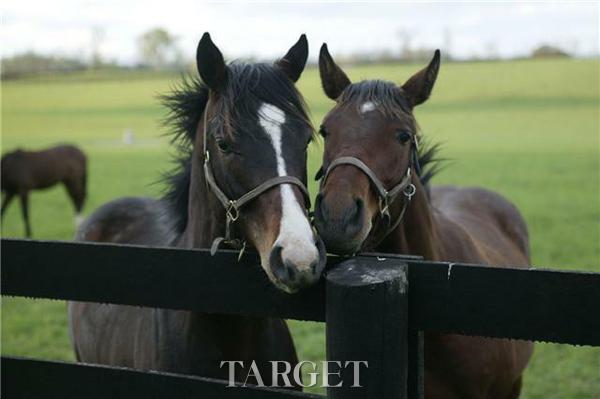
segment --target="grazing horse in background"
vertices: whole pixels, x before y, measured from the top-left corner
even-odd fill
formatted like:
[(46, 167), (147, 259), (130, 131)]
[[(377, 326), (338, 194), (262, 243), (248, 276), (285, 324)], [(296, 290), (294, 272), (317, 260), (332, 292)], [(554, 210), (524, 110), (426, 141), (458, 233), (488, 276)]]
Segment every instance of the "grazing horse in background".
[[(263, 269), (276, 288), (291, 293), (319, 281), (326, 259), (324, 246), (314, 233), (308, 218), (306, 195), (306, 149), (314, 134), (303, 101), (294, 85), (303, 71), (308, 54), (308, 44), (304, 34), (282, 59), (273, 64), (225, 64), (222, 54), (205, 32), (197, 48), (197, 67), (202, 81), (187, 81), (166, 100), (184, 154), (180, 170), (171, 177), (171, 192), (161, 200), (126, 198), (105, 205), (87, 220), (78, 233), (78, 240), (88, 240), (198, 248), (216, 247), (223, 242), (233, 245), (246, 241), (258, 251)], [(223, 360), (244, 360), (244, 368), (236, 368), (236, 381), (245, 381), (252, 360), (256, 361), (262, 376), (271, 376), (271, 361), (279, 360), (297, 364), (297, 357), (291, 336), (284, 320), (274, 318), (205, 314), (195, 312), (71, 302), (69, 306), (70, 330), (78, 361), (160, 370), (227, 379), (229, 370), (220, 367)], [(269, 377), (263, 379), (267, 385), (271, 382)], [(173, 273), (177, 273), (177, 265), (173, 265)], [(247, 382), (256, 383), (251, 377)], [(236, 203), (228, 200), (241, 199)]]
[(4, 216), (6, 210), (11, 201), (17, 194), (20, 198), (22, 214), (25, 226), (26, 236), (31, 237), (32, 233), (29, 218), (29, 191), (48, 188), (59, 183), (63, 183), (74, 205), (76, 213), (76, 226), (81, 222), (81, 213), (86, 196), (87, 162), (85, 154), (79, 149), (70, 145), (62, 145), (39, 151), (26, 151), (19, 149), (4, 155), (1, 160), (1, 189), (4, 195), (0, 214)]
[[(360, 250), (423, 256), (426, 260), (475, 263), (504, 266), (528, 267), (530, 263), (527, 227), (516, 207), (500, 195), (480, 188), (434, 187), (429, 192), (426, 188), (436, 167), (431, 162), (436, 147), (419, 148), (416, 122), (413, 113), (413, 108), (428, 99), (438, 74), (440, 59), (438, 50), (428, 66), (417, 73), (401, 86), (389, 82), (373, 80), (352, 84), (346, 75), (330, 56), (327, 46), (322, 46), (319, 63), (323, 89), (328, 97), (337, 102), (324, 119), (320, 130), (325, 140), (321, 186), (315, 205), (315, 224), (329, 251), (350, 255)], [(530, 342), (425, 332), (425, 397), (431, 399), (474, 398), (502, 399), (517, 398), (520, 394), (523, 372), (532, 354), (533, 346)]]

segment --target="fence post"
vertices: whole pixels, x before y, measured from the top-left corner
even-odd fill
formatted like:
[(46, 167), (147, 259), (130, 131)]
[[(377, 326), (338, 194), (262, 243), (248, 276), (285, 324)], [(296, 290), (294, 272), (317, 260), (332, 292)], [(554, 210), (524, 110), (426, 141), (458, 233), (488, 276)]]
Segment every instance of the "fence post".
[(411, 319), (409, 314), (408, 359), (408, 399), (424, 399), (424, 339), (423, 332), (418, 330)]
[[(407, 272), (407, 265), (398, 259), (382, 259), (374, 257), (356, 257), (340, 263), (326, 275), (326, 332), (327, 358), (329, 362), (329, 373), (333, 374), (339, 370), (334, 362), (340, 362), (341, 366), (340, 376), (329, 375), (328, 399), (373, 398), (381, 399), (406, 399), (407, 389), (408, 287)], [(351, 361), (368, 361), (368, 368), (360, 365), (360, 381), (355, 380), (355, 368)], [(342, 386), (332, 387), (341, 382)], [(359, 383), (361, 387), (352, 386)]]

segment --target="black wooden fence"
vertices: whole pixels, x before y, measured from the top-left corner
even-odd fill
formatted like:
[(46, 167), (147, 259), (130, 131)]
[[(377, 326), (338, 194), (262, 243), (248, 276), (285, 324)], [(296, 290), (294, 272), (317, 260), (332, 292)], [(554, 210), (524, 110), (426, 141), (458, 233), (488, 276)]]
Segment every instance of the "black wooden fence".
[[(371, 254), (350, 258), (330, 258), (325, 278), (315, 286), (295, 295), (285, 294), (271, 287), (255, 256), (247, 255), (238, 263), (236, 253), (224, 251), (213, 257), (206, 251), (119, 245), (2, 239), (1, 248), (1, 295), (108, 303), (191, 310), (209, 313), (241, 314), (326, 322), (327, 359), (336, 361), (367, 360), (370, 367), (361, 370), (361, 388), (345, 387), (328, 389), (327, 398), (422, 398), (423, 343), (421, 330), (583, 345), (600, 346), (600, 274), (536, 269), (501, 269), (482, 266), (423, 261), (413, 257)], [(309, 398), (317, 396), (265, 388), (227, 388), (227, 382), (206, 378), (92, 365), (84, 365), (2, 356), (1, 391), (3, 398), (59, 397), (64, 398), (150, 398), (154, 397), (193, 398)]]

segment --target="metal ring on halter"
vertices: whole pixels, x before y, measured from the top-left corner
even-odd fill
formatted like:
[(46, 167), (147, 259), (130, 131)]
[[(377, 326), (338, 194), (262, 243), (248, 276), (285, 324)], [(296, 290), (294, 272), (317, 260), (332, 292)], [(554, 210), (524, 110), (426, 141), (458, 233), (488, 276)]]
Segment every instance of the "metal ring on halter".
[(415, 185), (411, 183), (403, 190), (403, 192), (407, 199), (410, 201), (412, 197), (416, 193), (416, 189)]

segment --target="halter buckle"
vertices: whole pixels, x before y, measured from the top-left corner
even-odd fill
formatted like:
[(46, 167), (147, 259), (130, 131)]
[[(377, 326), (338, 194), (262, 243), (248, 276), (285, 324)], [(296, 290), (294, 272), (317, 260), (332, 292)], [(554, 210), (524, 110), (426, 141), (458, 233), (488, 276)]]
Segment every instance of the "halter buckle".
[(379, 205), (380, 213), (382, 217), (388, 217), (390, 216), (389, 211), (389, 203), (387, 199), (387, 197), (380, 197), (379, 200)]
[(233, 222), (237, 221), (240, 215), (239, 209), (238, 209), (237, 205), (237, 201), (233, 200), (229, 200), (229, 205), (226, 210), (226, 215), (228, 219), (232, 222)]

